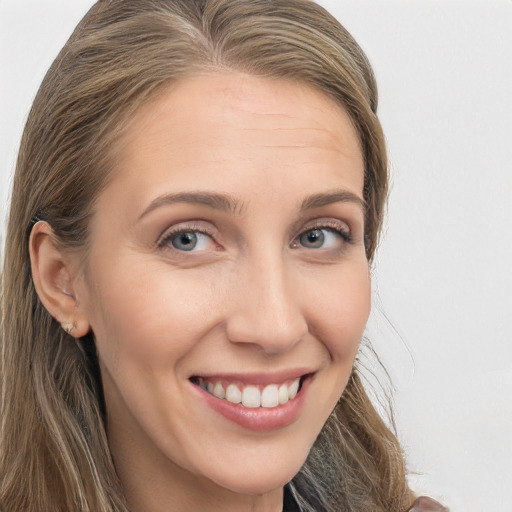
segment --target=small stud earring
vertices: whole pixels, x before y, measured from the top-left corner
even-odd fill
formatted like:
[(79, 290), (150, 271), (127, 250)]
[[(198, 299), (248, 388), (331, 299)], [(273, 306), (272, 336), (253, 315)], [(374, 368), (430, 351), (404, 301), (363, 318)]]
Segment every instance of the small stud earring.
[(68, 334), (71, 335), (77, 327), (77, 322), (75, 321), (71, 322), (73, 323), (69, 323), (61, 324), (62, 329)]

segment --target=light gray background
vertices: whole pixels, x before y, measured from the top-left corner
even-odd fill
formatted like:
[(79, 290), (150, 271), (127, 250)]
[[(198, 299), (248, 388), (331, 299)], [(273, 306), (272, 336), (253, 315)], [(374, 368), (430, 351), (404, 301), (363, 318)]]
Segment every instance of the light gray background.
[[(380, 115), (389, 143), (393, 183), (384, 239), (377, 257), (374, 274), (375, 306), (368, 334), (393, 377), (399, 434), (408, 459), (412, 486), (419, 491), (427, 491), (449, 503), (453, 512), (512, 511), (512, 340), (510, 323), (512, 310), (512, 205), (512, 0), (322, 0), (322, 4), (334, 13), (362, 45), (374, 66), (380, 87)], [(4, 238), (8, 190), (23, 123), (43, 74), (93, 0), (0, 0), (0, 237)]]

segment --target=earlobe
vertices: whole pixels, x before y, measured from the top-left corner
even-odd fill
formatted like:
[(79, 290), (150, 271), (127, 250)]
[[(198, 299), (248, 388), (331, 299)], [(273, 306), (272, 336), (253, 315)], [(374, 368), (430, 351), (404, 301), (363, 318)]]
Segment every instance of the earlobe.
[(50, 225), (44, 221), (38, 221), (33, 227), (30, 237), (29, 246), (32, 275), (36, 291), (42, 303), (47, 310), (60, 324), (67, 333), (77, 338), (86, 335), (91, 328), (86, 315), (76, 295), (74, 285), (77, 276), (78, 266), (73, 256), (62, 249), (56, 238)]

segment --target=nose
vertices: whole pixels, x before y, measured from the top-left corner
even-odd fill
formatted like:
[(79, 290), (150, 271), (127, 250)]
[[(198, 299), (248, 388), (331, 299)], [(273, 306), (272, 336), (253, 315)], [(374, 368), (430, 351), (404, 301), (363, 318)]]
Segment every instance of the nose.
[(282, 353), (288, 351), (300, 341), (308, 331), (308, 324), (301, 306), (297, 280), (294, 276), (292, 269), (286, 269), (282, 257), (277, 257), (270, 261), (270, 258), (256, 258), (252, 265), (249, 261), (238, 277), (236, 287), (237, 291), (234, 295), (235, 303), (226, 323), (227, 335), (231, 342), (255, 345), (269, 355)]

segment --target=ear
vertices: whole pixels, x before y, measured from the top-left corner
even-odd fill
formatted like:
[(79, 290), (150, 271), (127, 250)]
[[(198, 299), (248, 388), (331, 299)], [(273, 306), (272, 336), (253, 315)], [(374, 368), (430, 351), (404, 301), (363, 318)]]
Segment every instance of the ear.
[(61, 325), (66, 332), (76, 338), (86, 335), (90, 329), (90, 325), (86, 315), (76, 297), (74, 284), (79, 277), (80, 264), (77, 255), (64, 251), (58, 243), (51, 227), (47, 222), (38, 221), (32, 229), (29, 241), (29, 247), (31, 263), (32, 275), (36, 291), (42, 303), (47, 310)]

